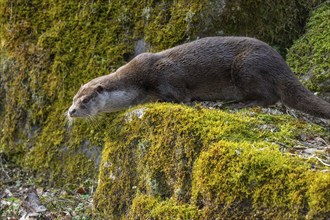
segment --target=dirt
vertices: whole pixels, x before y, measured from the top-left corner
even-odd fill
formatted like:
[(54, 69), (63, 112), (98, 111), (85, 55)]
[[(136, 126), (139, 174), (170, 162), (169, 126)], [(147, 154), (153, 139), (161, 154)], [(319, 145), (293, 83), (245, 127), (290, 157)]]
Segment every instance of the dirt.
[(0, 157), (0, 219), (15, 220), (30, 220), (34, 219), (45, 220), (51, 219), (78, 220), (85, 220), (92, 219), (92, 195), (95, 190), (96, 183), (91, 180), (86, 181), (83, 185), (72, 187), (54, 188), (41, 183), (30, 173), (26, 173), (18, 166), (10, 162), (3, 153)]

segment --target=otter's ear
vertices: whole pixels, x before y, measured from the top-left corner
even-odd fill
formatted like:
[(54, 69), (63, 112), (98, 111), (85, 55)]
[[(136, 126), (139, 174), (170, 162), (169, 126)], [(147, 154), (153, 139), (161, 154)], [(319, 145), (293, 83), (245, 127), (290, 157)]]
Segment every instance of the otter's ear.
[(98, 93), (102, 93), (100, 92), (104, 91), (104, 87), (102, 85), (98, 85), (96, 89)]

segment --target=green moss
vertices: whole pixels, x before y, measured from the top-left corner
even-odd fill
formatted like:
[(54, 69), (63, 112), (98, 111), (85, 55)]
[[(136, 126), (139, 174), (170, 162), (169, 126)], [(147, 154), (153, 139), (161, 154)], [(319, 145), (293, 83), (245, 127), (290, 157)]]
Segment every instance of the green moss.
[(314, 173), (316, 174), (310, 176), (308, 180), (309, 184), (308, 189), (308, 202), (310, 209), (310, 210), (308, 214), (308, 219), (321, 219), (325, 217), (323, 216), (330, 216), (330, 204), (329, 200), (330, 196), (329, 186), (330, 180), (330, 175), (324, 175), (321, 173)]
[(328, 2), (318, 7), (312, 14), (307, 24), (306, 33), (299, 39), (293, 45), (288, 52), (287, 61), (293, 70), (307, 87), (313, 91), (319, 92), (329, 99), (330, 83), (330, 53), (329, 55), (330, 47), (330, 3)]
[[(201, 219), (214, 219), (227, 213), (229, 217), (236, 210), (236, 216), (255, 215), (263, 217), (273, 217), (279, 213), (289, 217), (296, 216), (301, 217), (313, 212), (308, 203), (308, 189), (311, 183), (306, 180), (315, 176), (309, 170), (312, 165), (298, 158), (283, 155), (279, 150), (280, 146), (275, 143), (280, 143), (290, 146), (297, 144), (297, 138), (300, 134), (319, 135), (326, 135), (326, 131), (320, 127), (308, 124), (289, 117), (271, 116), (255, 112), (252, 119), (250, 111), (242, 110), (232, 114), (222, 111), (215, 111), (204, 109), (196, 109), (181, 105), (160, 103), (143, 106), (145, 112), (142, 119), (126, 116), (133, 114), (122, 113), (113, 122), (118, 125), (116, 129), (105, 142), (99, 176), (99, 185), (94, 199), (96, 212), (103, 217), (112, 219), (129, 218), (125, 213), (140, 213), (141, 219), (151, 213), (157, 213), (155, 218), (165, 215), (160, 207), (170, 204), (178, 204), (170, 207), (166, 218), (191, 219), (187, 217), (176, 217), (182, 213), (190, 213), (197, 216), (202, 213)], [(324, 211), (326, 205), (322, 201), (326, 195), (319, 195), (316, 203), (320, 203)], [(321, 181), (323, 185), (328, 187), (328, 183)], [(327, 174), (317, 173), (325, 178)], [(318, 167), (323, 168), (320, 163)], [(241, 210), (237, 209), (242, 206)]]
[[(214, 219), (218, 217), (225, 218), (239, 218), (243, 215), (248, 218), (285, 219), (299, 219), (305, 216), (311, 219), (316, 217), (323, 218), (329, 214), (328, 211), (329, 202), (325, 203), (329, 190), (325, 190), (330, 187), (330, 175), (317, 172), (310, 171), (310, 167), (298, 158), (282, 154), (276, 149), (277, 147), (268, 143), (262, 142), (252, 144), (247, 142), (240, 142), (236, 143), (223, 141), (216, 144), (206, 151), (202, 153), (195, 164), (193, 176), (192, 193), (194, 203), (202, 207), (201, 211), (203, 216), (208, 219)], [(318, 186), (310, 181), (318, 176), (322, 176)], [(315, 191), (321, 190), (325, 194), (316, 196)], [(317, 208), (313, 203), (315, 198), (320, 205)]]
[(134, 198), (130, 212), (127, 219), (162, 219), (166, 220), (177, 219), (199, 219), (198, 209), (194, 206), (185, 204), (178, 204), (174, 199), (169, 199), (162, 201), (151, 196), (141, 195), (143, 196), (138, 196)]

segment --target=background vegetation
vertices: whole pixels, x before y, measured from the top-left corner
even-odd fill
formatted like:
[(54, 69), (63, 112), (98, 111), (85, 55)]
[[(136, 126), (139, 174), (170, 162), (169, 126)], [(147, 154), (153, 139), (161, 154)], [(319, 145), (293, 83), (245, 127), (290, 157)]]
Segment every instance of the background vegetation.
[(307, 24), (306, 33), (295, 42), (288, 52), (288, 63), (304, 84), (306, 86), (313, 91), (317, 91), (324, 99), (330, 101), (330, 52), (330, 4), (328, 3), (317, 8), (313, 13)]

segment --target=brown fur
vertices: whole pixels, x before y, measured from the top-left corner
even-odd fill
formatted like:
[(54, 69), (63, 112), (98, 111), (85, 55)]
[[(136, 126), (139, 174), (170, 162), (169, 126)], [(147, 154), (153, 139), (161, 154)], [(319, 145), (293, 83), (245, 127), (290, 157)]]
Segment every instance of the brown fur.
[[(78, 100), (82, 100), (82, 97), (95, 96), (95, 92), (106, 94), (105, 97), (111, 101), (113, 91), (130, 91), (124, 97), (128, 100), (122, 102), (118, 108), (112, 109), (109, 103), (106, 108), (100, 107), (96, 112), (110, 112), (148, 101), (159, 100), (179, 102), (187, 102), (197, 100), (215, 101), (220, 100), (234, 100), (245, 103), (246, 106), (268, 106), (280, 101), (286, 105), (312, 115), (324, 118), (330, 119), (330, 104), (314, 95), (301, 85), (281, 56), (267, 44), (256, 39), (244, 37), (211, 37), (198, 40), (157, 53), (142, 53), (112, 74), (94, 79), (82, 87), (77, 94), (70, 109), (79, 110)], [(81, 116), (78, 114), (72, 114), (68, 115), (72, 117)]]

